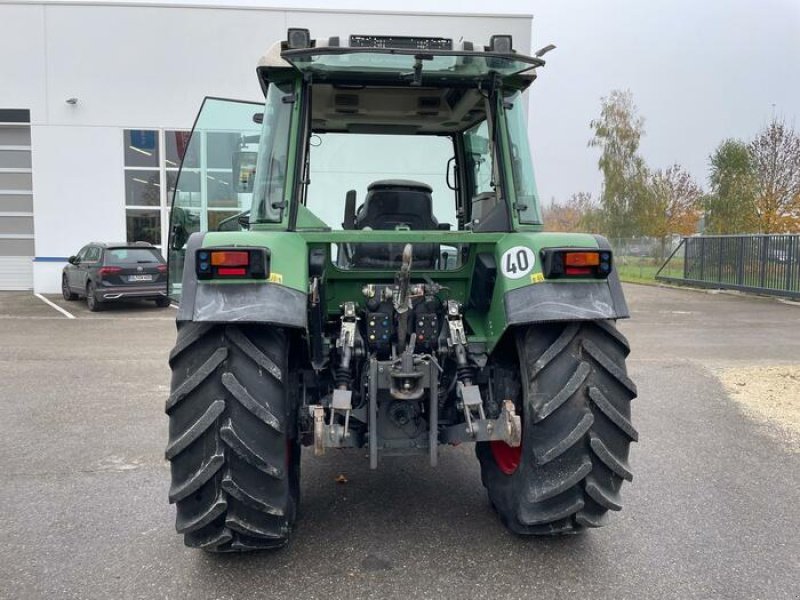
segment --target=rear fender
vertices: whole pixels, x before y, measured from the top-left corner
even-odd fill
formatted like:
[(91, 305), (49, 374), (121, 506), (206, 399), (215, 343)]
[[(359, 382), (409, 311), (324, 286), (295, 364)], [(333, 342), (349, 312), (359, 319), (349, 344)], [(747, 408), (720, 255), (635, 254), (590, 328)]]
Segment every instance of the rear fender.
[[(305, 328), (307, 324), (307, 293), (274, 281), (233, 283), (199, 282), (196, 275), (195, 262), (196, 249), (230, 243), (218, 234), (213, 234), (207, 238), (205, 233), (193, 233), (187, 242), (180, 303), (177, 317), (177, 321), (216, 322), (241, 322), (264, 323), (295, 328)], [(308, 276), (295, 272), (295, 280), (303, 281)], [(304, 265), (306, 261), (296, 261)]]
[[(557, 234), (533, 234), (528, 238), (536, 256), (536, 264), (524, 282), (519, 282), (506, 278), (503, 282), (503, 304), (507, 326), (547, 322), (599, 320), (629, 318), (629, 312), (615, 266), (606, 280), (578, 281), (546, 281), (542, 274), (539, 252), (542, 248), (563, 246), (594, 247), (602, 249), (611, 249), (607, 240), (603, 236), (579, 235), (572, 234), (570, 243), (563, 243)], [(498, 246), (497, 256), (498, 266), (502, 267), (501, 260), (507, 244)], [(503, 274), (499, 273), (499, 279), (503, 280)]]

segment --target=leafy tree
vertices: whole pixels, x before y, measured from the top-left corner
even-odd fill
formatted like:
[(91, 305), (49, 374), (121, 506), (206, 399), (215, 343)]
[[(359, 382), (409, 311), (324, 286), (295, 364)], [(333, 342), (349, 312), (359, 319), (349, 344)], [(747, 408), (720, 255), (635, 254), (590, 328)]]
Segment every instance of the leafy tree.
[(755, 210), (760, 231), (766, 233), (800, 232), (800, 138), (794, 130), (781, 121), (773, 120), (748, 146), (753, 175)]
[(687, 171), (677, 163), (664, 170), (658, 170), (652, 174), (649, 182), (648, 191), (637, 215), (640, 220), (640, 231), (647, 236), (661, 239), (661, 257), (663, 257), (670, 235), (690, 235), (696, 232), (701, 213), (702, 190)]
[(600, 221), (599, 208), (590, 193), (581, 192), (572, 195), (566, 203), (556, 203), (555, 199), (551, 199), (550, 205), (543, 208), (543, 219), (546, 228), (551, 231), (589, 231), (593, 232), (598, 231), (601, 225)]
[(747, 145), (737, 140), (729, 139), (722, 142), (709, 158), (710, 166), (709, 180), (711, 191), (703, 200), (705, 208), (705, 232), (713, 234), (751, 233), (758, 230), (757, 215), (755, 205), (755, 182), (750, 152)]
[(591, 121), (590, 126), (594, 134), (588, 146), (600, 148), (601, 154), (598, 164), (604, 178), (600, 201), (600, 205), (603, 212), (603, 231), (612, 238), (631, 237), (640, 233), (639, 228), (640, 220), (636, 214), (646, 200), (648, 175), (646, 165), (638, 153), (640, 140), (644, 132), (644, 123), (637, 111), (630, 91), (613, 90), (608, 97), (603, 97), (600, 118)]
[(644, 219), (641, 225), (642, 231), (645, 235), (661, 238), (672, 234), (689, 235), (695, 233), (701, 213), (702, 190), (687, 171), (677, 163), (664, 170), (658, 170), (652, 175), (649, 188), (650, 198), (641, 214)]

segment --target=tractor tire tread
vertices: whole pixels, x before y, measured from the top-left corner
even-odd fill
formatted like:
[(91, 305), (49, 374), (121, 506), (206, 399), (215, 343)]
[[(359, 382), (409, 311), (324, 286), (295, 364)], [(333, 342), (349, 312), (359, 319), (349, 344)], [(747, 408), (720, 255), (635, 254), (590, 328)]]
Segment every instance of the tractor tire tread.
[(180, 322), (175, 346), (170, 355), (173, 388), (165, 408), (170, 420), (170, 434), (165, 455), (171, 464), (172, 478), (169, 500), (177, 506), (176, 530), (184, 535), (184, 544), (211, 552), (239, 552), (283, 547), (288, 543), (298, 501), (295, 469), (299, 469), (299, 462), (289, 460), (291, 441), (288, 437), (291, 402), (286, 384), (288, 373), (288, 338), (282, 330), (271, 326), (237, 326), (187, 322)]
[(626, 339), (611, 322), (588, 322), (528, 326), (517, 331), (517, 351), (521, 365), (523, 413), (523, 449), (520, 465), (508, 476), (498, 468), (488, 443), (478, 444), (476, 449), (481, 465), (482, 480), (497, 513), (510, 530), (521, 535), (550, 535), (574, 533), (606, 524), (608, 510), (621, 510), (620, 488), (624, 480), (630, 481), (633, 476), (628, 460), (630, 442), (638, 440), (638, 433), (631, 423), (629, 406), (638, 391), (627, 374), (625, 360), (630, 350)]

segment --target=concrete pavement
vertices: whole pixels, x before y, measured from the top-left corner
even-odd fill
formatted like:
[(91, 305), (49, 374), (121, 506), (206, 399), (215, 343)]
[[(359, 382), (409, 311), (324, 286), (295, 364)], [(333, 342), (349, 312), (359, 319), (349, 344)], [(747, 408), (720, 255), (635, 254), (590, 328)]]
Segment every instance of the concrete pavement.
[[(49, 297), (78, 318), (70, 320), (29, 294), (0, 294), (0, 464), (5, 478), (0, 490), (0, 598), (453, 598), (732, 599), (797, 600), (800, 596), (800, 455), (779, 444), (739, 410), (712, 374), (716, 366), (800, 362), (800, 308), (771, 300), (629, 285), (626, 290), (634, 318), (620, 325), (632, 343), (629, 372), (640, 388), (633, 415), (641, 440), (631, 451), (635, 480), (623, 488), (624, 508), (605, 528), (574, 537), (521, 539), (508, 533), (490, 509), (471, 447), (442, 450), (440, 467), (432, 469), (421, 459), (386, 458), (377, 472), (371, 472), (362, 453), (330, 453), (320, 460), (304, 452), (301, 517), (291, 546), (278, 552), (217, 556), (186, 548), (174, 530), (174, 508), (166, 503), (170, 472), (163, 458), (167, 421), (163, 408), (170, 382), (166, 358), (174, 339), (174, 310), (136, 304), (93, 315), (83, 305)], [(338, 474), (346, 474), (347, 484), (334, 483)]]

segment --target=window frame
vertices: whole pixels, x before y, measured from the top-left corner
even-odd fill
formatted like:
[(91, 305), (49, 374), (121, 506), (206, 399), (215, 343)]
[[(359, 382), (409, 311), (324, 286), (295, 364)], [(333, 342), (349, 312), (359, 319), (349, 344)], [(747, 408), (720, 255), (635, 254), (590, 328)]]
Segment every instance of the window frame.
[[(86, 259), (85, 262), (91, 265), (95, 265), (101, 262), (102, 256), (102, 248), (96, 245), (91, 245), (87, 247)], [(97, 257), (90, 260), (90, 257), (96, 249), (97, 253)]]
[[(166, 138), (167, 134), (177, 132), (190, 136), (191, 129), (177, 127), (173, 128), (134, 127), (122, 129), (123, 145), (123, 174), (139, 172), (158, 173), (159, 201), (158, 205), (127, 205), (127, 189), (124, 189), (125, 203), (123, 208), (125, 224), (125, 240), (132, 243), (139, 240), (129, 240), (128, 219), (129, 212), (158, 211), (159, 221), (158, 227), (159, 231), (157, 242), (152, 245), (160, 251), (167, 248), (169, 237), (170, 212), (172, 197), (168, 183), (168, 173), (175, 173), (175, 185), (181, 166), (180, 162), (174, 167), (166, 164), (173, 161), (168, 159)], [(135, 131), (151, 131), (156, 133), (156, 148), (158, 156), (158, 166), (130, 166), (125, 163), (125, 155), (126, 133)], [(124, 180), (123, 186), (127, 185)], [(179, 157), (182, 161), (184, 157)], [(196, 169), (199, 174), (200, 169)]]

